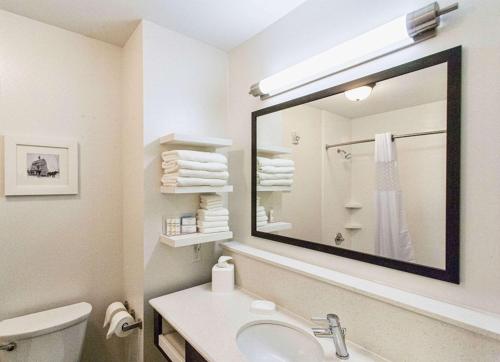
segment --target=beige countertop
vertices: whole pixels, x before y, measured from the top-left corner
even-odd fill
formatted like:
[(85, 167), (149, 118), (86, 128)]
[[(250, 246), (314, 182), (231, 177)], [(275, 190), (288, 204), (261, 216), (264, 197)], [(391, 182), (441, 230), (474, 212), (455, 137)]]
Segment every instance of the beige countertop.
[[(283, 323), (302, 330), (312, 336), (311, 328), (313, 324), (301, 318), (286, 311), (278, 306), (276, 312), (270, 315), (258, 314), (250, 311), (250, 304), (259, 298), (241, 289), (237, 289), (231, 293), (212, 293), (210, 284), (205, 284), (153, 299), (149, 301), (152, 307), (209, 362), (230, 362), (247, 361), (238, 348), (236, 338), (240, 329), (244, 326), (260, 321), (273, 321)], [(384, 360), (353, 344), (348, 342), (348, 347), (351, 357), (349, 361), (359, 362), (380, 361)], [(337, 361), (334, 345), (332, 339), (317, 339), (325, 353), (325, 361)]]

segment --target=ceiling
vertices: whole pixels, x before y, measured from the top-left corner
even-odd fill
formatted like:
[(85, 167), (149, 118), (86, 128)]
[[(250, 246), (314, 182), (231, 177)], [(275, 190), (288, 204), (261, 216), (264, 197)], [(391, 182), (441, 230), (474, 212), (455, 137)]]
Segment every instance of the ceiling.
[(447, 66), (444, 62), (443, 64), (438, 65), (383, 81), (377, 83), (371, 94), (367, 99), (357, 102), (350, 101), (343, 94), (339, 94), (307, 104), (347, 118), (356, 118), (396, 110), (447, 99)]
[(212, 45), (223, 50), (227, 51), (239, 45), (281, 18), (307, 0), (0, 0), (0, 9), (11, 12), (113, 44), (123, 46), (137, 25), (140, 19), (144, 19)]

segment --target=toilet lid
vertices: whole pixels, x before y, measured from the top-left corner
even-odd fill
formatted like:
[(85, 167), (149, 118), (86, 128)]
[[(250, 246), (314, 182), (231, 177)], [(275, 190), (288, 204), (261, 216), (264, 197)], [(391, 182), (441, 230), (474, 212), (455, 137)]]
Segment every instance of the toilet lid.
[(93, 307), (88, 303), (82, 302), (71, 305), (13, 318), (0, 321), (0, 341), (4, 342), (23, 339), (30, 338), (60, 330), (76, 324), (87, 319)]

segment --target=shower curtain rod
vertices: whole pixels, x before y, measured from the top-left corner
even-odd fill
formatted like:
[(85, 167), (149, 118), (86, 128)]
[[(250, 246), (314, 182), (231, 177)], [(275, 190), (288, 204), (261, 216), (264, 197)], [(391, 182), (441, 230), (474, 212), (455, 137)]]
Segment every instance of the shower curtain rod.
[[(393, 135), (392, 138), (393, 142), (395, 139), (402, 138), (420, 136), (438, 134), (446, 133), (448, 131), (444, 130), (436, 130), (434, 131), (430, 131), (414, 133), (405, 134), (397, 135)], [(341, 143), (326, 145), (326, 151), (330, 148), (349, 145), (356, 144), (372, 142), (376, 140), (373, 138), (370, 139), (364, 139), (360, 140)]]

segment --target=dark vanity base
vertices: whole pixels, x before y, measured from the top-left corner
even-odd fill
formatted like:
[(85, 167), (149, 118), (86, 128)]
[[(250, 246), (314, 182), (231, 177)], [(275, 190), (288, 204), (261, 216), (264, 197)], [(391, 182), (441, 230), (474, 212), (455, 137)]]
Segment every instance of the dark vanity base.
[(187, 342), (186, 343), (186, 348), (185, 346), (186, 352), (186, 362), (208, 362), (198, 353), (199, 352)]
[[(154, 309), (154, 344), (163, 356), (167, 361), (171, 362), (171, 360), (159, 345), (159, 337), (162, 333), (163, 317)], [(208, 362), (199, 352), (186, 341), (185, 350), (186, 362)]]

